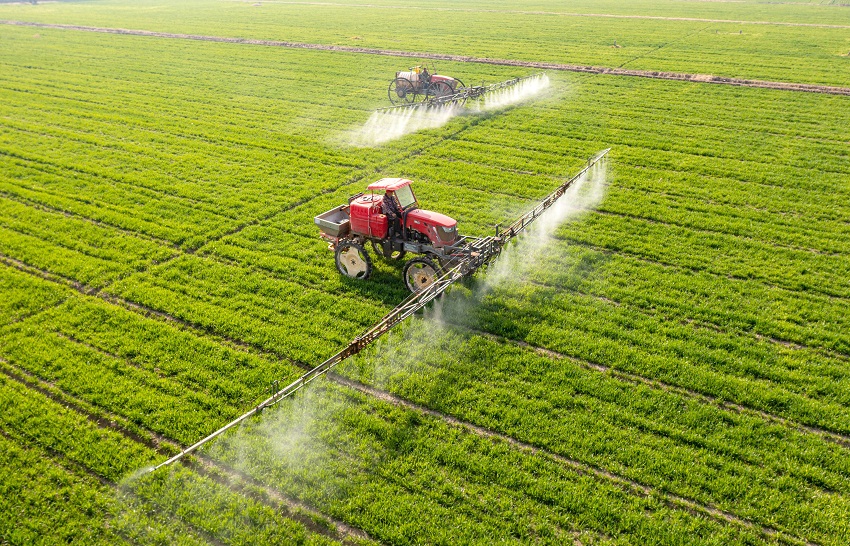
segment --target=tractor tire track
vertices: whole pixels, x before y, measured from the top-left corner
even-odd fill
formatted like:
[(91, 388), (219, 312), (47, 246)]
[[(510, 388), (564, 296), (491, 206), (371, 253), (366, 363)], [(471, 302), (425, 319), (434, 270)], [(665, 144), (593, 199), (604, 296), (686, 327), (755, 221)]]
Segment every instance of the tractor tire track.
[[(368, 534), (359, 529), (330, 517), (303, 503), (267, 486), (243, 473), (203, 455), (195, 453), (196, 462), (189, 462), (188, 466), (202, 475), (214, 481), (263, 504), (270, 505), (269, 499), (273, 500), (271, 507), (280, 511), (283, 515), (304, 525), (308, 530), (345, 543), (358, 544), (350, 539), (374, 541)], [(79, 414), (101, 429), (115, 431), (130, 440), (156, 452), (160, 455), (168, 457), (185, 448), (178, 441), (138, 425), (131, 426), (125, 418), (98, 406), (94, 406), (8, 361), (0, 356), (0, 373), (12, 380)], [(116, 483), (75, 462), (82, 470), (113, 488), (118, 488)], [(331, 522), (338, 529), (337, 534), (317, 524), (313, 518), (318, 517)], [(251, 491), (248, 485), (262, 492)], [(234, 477), (243, 483), (234, 483)], [(48, 445), (43, 448), (53, 451)]]
[[(262, 0), (261, 4), (302, 5), (356, 8), (387, 9), (392, 10), (450, 12), (485, 13), (520, 15), (533, 15), (574, 17), (628, 19), (718, 23), (727, 24), (773, 25), (782, 26), (828, 28), (837, 29), (849, 29), (849, 25), (839, 25), (815, 23), (801, 23), (774, 21), (717, 19), (705, 18), (673, 17), (642, 15), (593, 13), (561, 12), (534, 10), (510, 10), (411, 6), (367, 4), (357, 4), (326, 2), (292, 1), (278, 0)], [(254, 0), (229, 0), (238, 2), (255, 3)], [(770, 2), (774, 4), (801, 4), (792, 2)], [(723, 1), (721, 0), (701, 0), (705, 1)], [(802, 4), (807, 6), (812, 4)]]
[(659, 498), (672, 508), (686, 511), (696, 515), (706, 516), (722, 523), (732, 523), (776, 539), (811, 546), (817, 546), (812, 542), (738, 516), (708, 503), (703, 503), (649, 486), (593, 465), (555, 453), (546, 450), (504, 434), (457, 418), (453, 416), (418, 404), (390, 393), (330, 372), (327, 376), (334, 382), (395, 406), (429, 416), (482, 437), (500, 441), (526, 452), (547, 457), (564, 465), (583, 475), (589, 475), (616, 484), (625, 491), (639, 496)]
[(717, 76), (713, 75), (631, 69), (585, 65), (564, 64), (551, 62), (488, 58), (449, 54), (415, 52), (323, 44), (267, 40), (161, 32), (142, 30), (40, 23), (8, 20), (0, 20), (0, 24), (124, 35), (252, 45), (351, 53), (471, 63), (585, 73), (606, 75), (638, 77), (698, 83), (730, 85), (734, 86), (780, 90), (850, 96), (850, 87), (845, 87), (791, 82), (778, 82)]
[(654, 389), (697, 400), (708, 405), (712, 405), (735, 413), (756, 416), (766, 421), (776, 423), (793, 430), (803, 433), (815, 435), (844, 447), (850, 449), (850, 435), (835, 432), (769, 413), (759, 409), (728, 401), (691, 389), (633, 373), (595, 362), (565, 354), (520, 340), (505, 337), (452, 322), (445, 322), (451, 326), (499, 343), (512, 345), (530, 350), (543, 357), (555, 360), (567, 360), (588, 370), (610, 375), (618, 379), (637, 385), (644, 385)]
[[(184, 331), (212, 340), (228, 348), (283, 361), (301, 370), (308, 371), (313, 368), (309, 364), (292, 358), (285, 354), (270, 350), (262, 346), (225, 335), (206, 326), (182, 319), (165, 312), (123, 298), (102, 293), (92, 294), (89, 289), (75, 281), (46, 272), (0, 254), (0, 262), (35, 276), (57, 283), (72, 287), (84, 296), (96, 297), (111, 304), (151, 319), (169, 323)], [(761, 415), (770, 420), (801, 430), (807, 430), (811, 433), (830, 438), (834, 442), (850, 447), (850, 436), (811, 425), (806, 425), (787, 418), (738, 404), (728, 403), (731, 410), (738, 408)], [(528, 346), (551, 358), (566, 358), (601, 372), (613, 369), (607, 366), (579, 359), (540, 347), (530, 345), (520, 340), (513, 340), (458, 324), (450, 323), (454, 326), (494, 339), (503, 339), (521, 346)], [(615, 369), (609, 373), (622, 373), (628, 375), (634, 375), (634, 379), (651, 386), (656, 383), (655, 388), (681, 389), (683, 393), (693, 393), (694, 397), (703, 398), (713, 404), (721, 405), (721, 403), (709, 395), (626, 372), (620, 372)], [(753, 334), (753, 337), (785, 346), (815, 350), (810, 347), (797, 345), (787, 341)], [(618, 306), (623, 304), (608, 298), (576, 292)], [(717, 325), (697, 323), (699, 325), (720, 330)], [(543, 283), (535, 283), (546, 288), (559, 288)], [(230, 262), (213, 257), (217, 261), (226, 265)]]
[[(652, 487), (610, 472), (604, 469), (563, 456), (532, 445), (499, 432), (482, 427), (415, 403), (383, 390), (360, 383), (331, 372), (326, 376), (334, 382), (396, 405), (441, 419), (450, 424), (464, 428), (483, 436), (502, 440), (512, 445), (533, 453), (545, 455), (570, 467), (614, 482), (628, 488), (625, 490), (645, 496), (655, 495), (661, 497), (673, 507), (697, 514), (701, 514), (726, 523), (734, 523), (750, 529), (758, 530), (767, 536), (782, 539), (789, 539), (795, 543), (816, 546), (812, 543), (778, 530), (748, 520), (709, 504), (705, 504), (670, 493), (665, 493)], [(146, 315), (150, 314), (163, 320), (180, 325), (196, 333), (213, 336), (218, 339), (222, 339), (221, 335), (165, 313), (118, 298), (109, 297), (99, 293), (98, 297), (111, 303)], [(233, 343), (247, 350), (280, 358), (306, 371), (312, 368), (309, 365), (235, 339), (224, 338), (229, 344)], [(41, 275), (39, 270), (25, 264), (20, 264), (26, 272), (64, 284), (77, 282), (60, 278), (51, 274)], [(163, 442), (179, 447), (180, 443), (162, 437)], [(0, 255), (0, 261), (9, 261), (9, 259)], [(82, 287), (81, 293), (88, 295)]]
[[(85, 479), (87, 477), (97, 482), (105, 488), (115, 491), (120, 490), (120, 485), (96, 472), (78, 461), (71, 458), (65, 453), (31, 439), (20, 433), (11, 433), (0, 426), (0, 435), (13, 442), (23, 450), (40, 452), (46, 454), (50, 464), (60, 470)], [(213, 546), (226, 546), (220, 540), (206, 531), (197, 527), (184, 519), (169, 513), (164, 513), (165, 517), (172, 522), (177, 524)], [(124, 536), (130, 543), (140, 544), (136, 538)], [(157, 502), (148, 498), (144, 500), (161, 508)], [(123, 535), (119, 529), (117, 534)]]

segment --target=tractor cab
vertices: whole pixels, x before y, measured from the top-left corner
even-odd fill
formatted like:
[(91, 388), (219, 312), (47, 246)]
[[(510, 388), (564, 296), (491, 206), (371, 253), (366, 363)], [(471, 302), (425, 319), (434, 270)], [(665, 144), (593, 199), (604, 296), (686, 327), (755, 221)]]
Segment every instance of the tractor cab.
[(401, 178), (385, 178), (369, 185), (367, 189), (373, 192), (384, 192), (380, 199), (395, 198), (401, 212), (400, 225), (404, 228), (398, 233), (404, 240), (412, 242), (428, 243), (438, 247), (450, 245), (457, 240), (457, 222), (448, 216), (435, 212), (419, 209), (417, 200), (412, 188), (410, 180)]
[(411, 180), (400, 178), (383, 178), (366, 187), (374, 195), (375, 192), (382, 194), (380, 198), (386, 198), (386, 194), (390, 192), (394, 194), (401, 211), (406, 212), (418, 208), (418, 203), (412, 189)]

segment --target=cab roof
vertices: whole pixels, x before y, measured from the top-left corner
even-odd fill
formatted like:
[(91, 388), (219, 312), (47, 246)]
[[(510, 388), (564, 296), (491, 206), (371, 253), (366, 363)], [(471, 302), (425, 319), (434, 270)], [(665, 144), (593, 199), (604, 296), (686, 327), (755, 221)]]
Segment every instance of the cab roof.
[(389, 191), (395, 191), (403, 187), (411, 184), (412, 180), (401, 178), (383, 178), (367, 186), (367, 189), (374, 191), (378, 190)]

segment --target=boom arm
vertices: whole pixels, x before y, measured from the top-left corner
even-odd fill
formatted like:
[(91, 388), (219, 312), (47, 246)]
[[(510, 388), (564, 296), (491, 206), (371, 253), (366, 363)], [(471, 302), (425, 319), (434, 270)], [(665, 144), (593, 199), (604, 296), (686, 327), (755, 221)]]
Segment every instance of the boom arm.
[(243, 415), (162, 463), (153, 468), (153, 470), (174, 463), (253, 415), (291, 395), (332, 369), (342, 361), (356, 354), (401, 322), (418, 311), (448, 289), (453, 283), (462, 278), (474, 274), (479, 268), (493, 260), (501, 251), (505, 244), (524, 230), (566, 192), (568, 188), (609, 152), (609, 148), (595, 154), (581, 171), (556, 189), (530, 211), (519, 218), (506, 228), (497, 232), (497, 235), (475, 240), (464, 249), (464, 255), (451, 263), (449, 269), (428, 287), (410, 296), (368, 330), (353, 340), (344, 348), (259, 404)]

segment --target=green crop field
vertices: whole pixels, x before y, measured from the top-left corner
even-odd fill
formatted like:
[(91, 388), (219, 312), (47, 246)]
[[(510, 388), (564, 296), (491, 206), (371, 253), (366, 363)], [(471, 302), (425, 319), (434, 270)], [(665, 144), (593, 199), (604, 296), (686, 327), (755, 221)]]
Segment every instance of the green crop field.
[[(84, 0), (0, 3), (0, 544), (794, 544), (850, 544), (850, 82), (850, 8), (840, 2), (449, 0), (232, 1)], [(241, 415), (366, 330), (408, 296), (398, 264), (377, 258), (369, 281), (341, 277), (312, 219), (383, 176), (412, 178), (421, 206), (457, 218), (463, 234), (486, 235), (529, 209), (600, 150), (611, 146), (604, 197), (594, 209), (565, 221), (539, 241), (518, 240), (495, 263), (308, 388), (253, 417), (173, 466), (146, 471)], [(532, 100), (497, 110), (467, 113), (375, 146), (354, 145), (353, 136), (381, 106), (393, 74), (421, 61), (403, 52), (471, 57), (703, 75), (833, 88), (828, 93), (549, 70), (550, 87)], [(536, 68), (438, 59), (437, 70), (471, 83), (499, 81), (536, 72)], [(295, 42), (320, 48), (256, 44), (249, 40)]]

